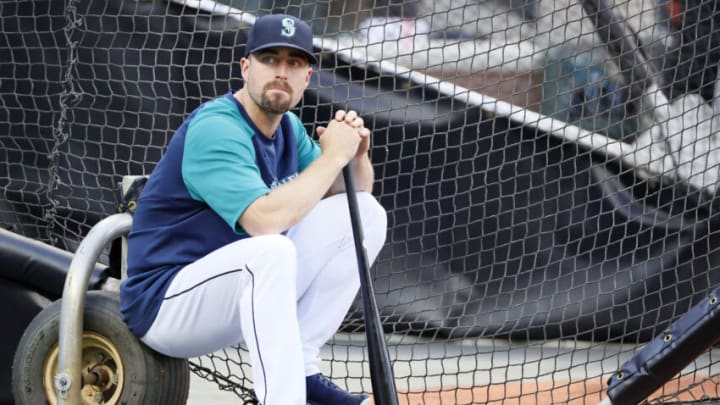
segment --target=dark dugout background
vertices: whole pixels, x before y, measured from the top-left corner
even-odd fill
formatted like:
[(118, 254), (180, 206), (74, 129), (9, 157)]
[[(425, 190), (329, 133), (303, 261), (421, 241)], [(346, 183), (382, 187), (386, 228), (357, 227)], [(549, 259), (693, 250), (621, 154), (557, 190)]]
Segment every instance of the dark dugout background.
[[(375, 194), (388, 211), (390, 227), (387, 244), (374, 268), (375, 288), (387, 332), (445, 338), (485, 336), (537, 339), (568, 338), (636, 343), (650, 339), (718, 284), (718, 219), (707, 197), (681, 183), (660, 183), (638, 179), (635, 170), (537, 130), (518, 125), (403, 78), (351, 65), (326, 51), (298, 112), (311, 132), (339, 108), (357, 109), (375, 134), (372, 155), (377, 178)], [(206, 100), (241, 86), (237, 63), (244, 50), (247, 27), (233, 19), (163, 2), (77, 1), (69, 11), (64, 1), (1, 2), (0, 48), (0, 220), (4, 228), (71, 252), (95, 222), (116, 211), (118, 183), (125, 174), (150, 174), (173, 131), (190, 111)], [(21, 270), (5, 262), (2, 283), (33, 289), (16, 274)], [(343, 328), (348, 332), (362, 329), (361, 306), (354, 307)], [(14, 347), (17, 334), (7, 334), (2, 347)], [(12, 309), (14, 298), (2, 297), (1, 306)], [(57, 295), (62, 285), (48, 286)]]

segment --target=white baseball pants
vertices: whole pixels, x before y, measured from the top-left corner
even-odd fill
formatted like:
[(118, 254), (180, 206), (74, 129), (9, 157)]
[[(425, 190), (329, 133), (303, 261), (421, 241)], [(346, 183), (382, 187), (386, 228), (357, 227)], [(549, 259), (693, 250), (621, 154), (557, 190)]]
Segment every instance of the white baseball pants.
[[(287, 232), (287, 236), (270, 235), (247, 238), (227, 245), (184, 267), (170, 284), (156, 319), (142, 341), (150, 347), (169, 356), (187, 358), (211, 353), (244, 341), (250, 353), (255, 392), (263, 405), (306, 405), (305, 376), (319, 372), (319, 350), (335, 334), (356, 296), (360, 282), (346, 195), (340, 194), (322, 200), (304, 219)], [(385, 241), (387, 225), (386, 212), (370, 193), (357, 193), (368, 259), (373, 263)]]

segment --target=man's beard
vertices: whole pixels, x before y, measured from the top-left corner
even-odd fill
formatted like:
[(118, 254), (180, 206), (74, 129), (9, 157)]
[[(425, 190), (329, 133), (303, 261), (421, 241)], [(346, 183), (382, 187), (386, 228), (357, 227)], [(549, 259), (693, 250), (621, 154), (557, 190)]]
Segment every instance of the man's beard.
[[(289, 85), (283, 82), (271, 82), (264, 86), (260, 96), (260, 100), (255, 100), (260, 109), (266, 113), (275, 114), (283, 114), (291, 109), (292, 91)], [(281, 89), (288, 93), (289, 98), (281, 100), (278, 98), (269, 96), (269, 89)]]

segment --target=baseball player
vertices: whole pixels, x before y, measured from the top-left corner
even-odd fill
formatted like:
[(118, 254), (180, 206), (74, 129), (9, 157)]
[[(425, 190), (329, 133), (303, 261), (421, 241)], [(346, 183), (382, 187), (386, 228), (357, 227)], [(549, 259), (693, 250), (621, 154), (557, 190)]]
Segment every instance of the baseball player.
[(240, 60), (243, 88), (207, 102), (191, 113), (173, 136), (164, 155), (152, 173), (140, 197), (129, 237), (128, 277), (121, 287), (121, 309), (128, 327), (148, 346), (170, 357), (196, 357), (244, 341), (250, 352), (256, 396), (265, 405), (313, 404), (318, 405), (370, 404), (367, 396), (347, 393), (320, 373), (319, 349), (337, 330), (359, 289), (359, 276), (341, 169), (349, 163), (353, 169), (368, 256), (373, 262), (384, 243), (387, 225), (386, 212), (370, 194), (374, 177), (368, 154), (370, 132), (355, 111), (337, 111), (326, 127), (318, 127), (319, 142), (309, 137), (299, 118), (288, 110), (297, 105), (308, 85), (316, 59), (313, 54), (311, 30), (307, 24), (289, 15), (270, 15), (258, 19), (249, 33), (245, 56)]

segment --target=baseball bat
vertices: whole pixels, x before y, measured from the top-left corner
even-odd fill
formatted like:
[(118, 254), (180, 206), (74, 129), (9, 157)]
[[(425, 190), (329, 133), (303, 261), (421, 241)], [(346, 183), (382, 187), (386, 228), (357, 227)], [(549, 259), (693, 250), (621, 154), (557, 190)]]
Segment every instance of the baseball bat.
[(657, 82), (658, 73), (655, 68), (647, 59), (638, 45), (637, 36), (624, 20), (614, 12), (610, 3), (606, 0), (581, 0), (580, 2), (587, 15), (593, 23), (600, 39), (604, 42), (611, 56), (615, 59), (619, 69), (625, 80), (632, 90), (633, 95), (646, 95), (649, 90), (659, 89), (663, 96), (667, 97), (661, 88), (661, 84)]
[(371, 380), (375, 405), (398, 405), (395, 383), (381, 321), (375, 297), (373, 285), (370, 273), (370, 268), (364, 241), (364, 237), (352, 172), (349, 164), (343, 168), (343, 176), (345, 183), (349, 210), (360, 277), (360, 289), (363, 305), (364, 321), (368, 350)]

